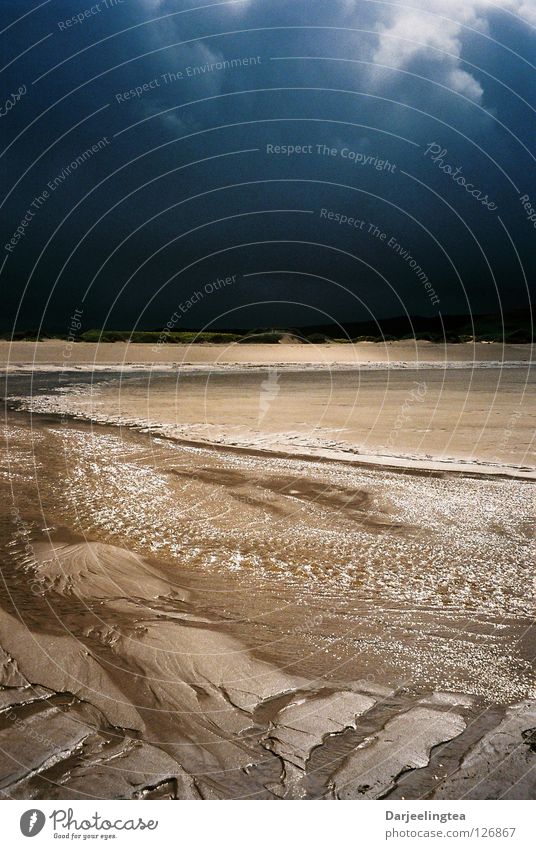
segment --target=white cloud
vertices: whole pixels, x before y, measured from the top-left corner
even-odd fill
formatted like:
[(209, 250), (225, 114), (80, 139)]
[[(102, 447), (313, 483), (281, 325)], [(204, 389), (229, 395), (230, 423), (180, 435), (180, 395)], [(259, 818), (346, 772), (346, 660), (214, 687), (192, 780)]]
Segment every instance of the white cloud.
[[(427, 59), (431, 76), (455, 91), (479, 102), (484, 92), (481, 84), (461, 60), (464, 40), (473, 35), (471, 29), (489, 35), (489, 21), (491, 16), (506, 10), (516, 15), (528, 24), (536, 24), (536, 0), (502, 0), (496, 3), (489, 0), (410, 0), (408, 5), (400, 5), (387, 11), (384, 18), (376, 24), (379, 36), (378, 43), (373, 53), (373, 61), (379, 65), (386, 65), (396, 69), (406, 69), (417, 59)], [(358, 0), (353, 9), (359, 9)], [(375, 79), (381, 79), (379, 72)]]
[(533, 0), (506, 0), (502, 4), (503, 8), (511, 10), (524, 20), (530, 24), (536, 27), (536, 2)]
[[(422, 74), (479, 103), (484, 95), (483, 85), (462, 59), (464, 44), (478, 32), (490, 37), (490, 19), (504, 14), (515, 15), (524, 23), (536, 26), (536, 0), (397, 0), (384, 4), (369, 3), (364, 0), (330, 0), (330, 10), (340, 24), (350, 27), (363, 27), (377, 32), (377, 38), (365, 56), (377, 66), (371, 74), (370, 84), (379, 87), (393, 80), (391, 72), (382, 67), (404, 70), (411, 70), (426, 63), (426, 69)], [(283, 13), (294, 13), (304, 24), (311, 23), (310, 7), (302, 1), (294, 5), (293, 0), (271, 0), (274, 24)], [(234, 5), (222, 3), (222, 12), (233, 17), (247, 14), (253, 9), (265, 14), (267, 8), (261, 0), (239, 0)], [(139, 0), (144, 6), (157, 14), (163, 14), (177, 10), (175, 0)]]

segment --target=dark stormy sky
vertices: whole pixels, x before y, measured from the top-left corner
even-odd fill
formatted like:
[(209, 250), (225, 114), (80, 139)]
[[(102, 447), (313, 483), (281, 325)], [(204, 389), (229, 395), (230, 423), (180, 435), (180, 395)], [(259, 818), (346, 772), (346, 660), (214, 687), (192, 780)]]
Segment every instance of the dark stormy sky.
[[(47, 0), (1, 0), (3, 60), (0, 128), (2, 132), (2, 328), (42, 327), (67, 332), (72, 312), (79, 309), (83, 327), (160, 329), (175, 312), (182, 327), (313, 324), (402, 314), (481, 313), (528, 306), (535, 272), (536, 148), (536, 2), (532, 0), (246, 0), (240, 3), (185, 0)], [(235, 277), (228, 285), (212, 288), (214, 280)], [(302, 147), (288, 156), (283, 146)]]

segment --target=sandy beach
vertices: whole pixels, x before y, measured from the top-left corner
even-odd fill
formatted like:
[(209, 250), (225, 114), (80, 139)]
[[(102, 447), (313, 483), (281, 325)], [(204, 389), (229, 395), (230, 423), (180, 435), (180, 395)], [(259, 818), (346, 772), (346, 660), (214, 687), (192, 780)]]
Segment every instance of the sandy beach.
[[(361, 368), (308, 353), (310, 369), (301, 370), (308, 346), (257, 346), (259, 361), (244, 369), (241, 349), (190, 348), (188, 366), (153, 364), (146, 346), (128, 354), (135, 366), (124, 369), (125, 346), (110, 346), (115, 353), (75, 346), (77, 370), (64, 371), (56, 342), (11, 348), (6, 395), (2, 611), (0, 615), (2, 792), (9, 798), (429, 798), (529, 798), (534, 792), (535, 741), (533, 543), (534, 409), (526, 345), (498, 355), (490, 344), (478, 361), (443, 349), (398, 345), (387, 358), (377, 346), (360, 348)], [(40, 368), (28, 371), (28, 346), (38, 351)]]
[[(63, 839), (172, 843), (192, 834), (207, 845), (262, 849), (275, 841), (318, 849), (352, 838), (366, 849), (390, 845), (530, 845), (536, 795), (536, 377), (534, 352), (536, 259), (535, 101), (536, 0), (330, 0), (217, 0), (194, 3), (161, 0), (68, 2), (6, 0), (0, 5), (4, 40), (3, 163), (0, 347), (0, 790), (6, 846)], [(279, 807), (278, 836), (259, 828), (261, 809), (245, 801), (310, 803)], [(155, 802), (218, 801), (201, 822), (196, 807)]]
[(380, 343), (272, 344), (244, 344), (216, 345), (210, 344), (172, 345), (155, 345), (135, 343), (104, 343), (69, 342), (59, 339), (47, 339), (41, 342), (0, 340), (0, 363), (3, 368), (17, 369), (26, 368), (72, 369), (109, 367), (130, 368), (150, 368), (204, 365), (240, 367), (271, 366), (354, 367), (379, 367), (392, 366), (405, 367), (410, 364), (430, 364), (442, 366), (447, 363), (473, 364), (486, 363), (525, 363), (533, 361), (532, 345), (501, 345), (494, 343), (464, 343), (439, 345), (421, 341), (404, 341)]

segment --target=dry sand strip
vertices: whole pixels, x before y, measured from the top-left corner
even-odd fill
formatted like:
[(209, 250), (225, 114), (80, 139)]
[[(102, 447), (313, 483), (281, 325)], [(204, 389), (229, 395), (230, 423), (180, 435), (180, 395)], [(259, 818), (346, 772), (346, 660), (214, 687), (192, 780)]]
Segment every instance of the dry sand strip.
[(76, 369), (97, 370), (101, 367), (123, 369), (175, 369), (187, 366), (242, 367), (276, 366), (281, 367), (292, 365), (327, 368), (398, 364), (406, 366), (425, 363), (432, 365), (490, 363), (526, 363), (532, 360), (532, 345), (503, 345), (496, 343), (435, 344), (423, 341), (405, 341), (382, 343), (365, 342), (350, 344), (333, 343), (319, 344), (226, 344), (162, 345), (155, 351), (153, 345), (136, 343), (78, 343), (68, 345), (64, 340), (50, 339), (41, 342), (0, 340), (0, 367), (11, 370), (36, 369), (71, 371)]
[(102, 714), (88, 703), (66, 694), (62, 697), (50, 691), (28, 685), (26, 687), (1, 690), (0, 695), (9, 699), (9, 708), (0, 710), (0, 793), (11, 798), (30, 798), (36, 795), (46, 798), (109, 798), (128, 799), (137, 798), (161, 788), (181, 799), (201, 799), (192, 778), (185, 773), (176, 761), (160, 749), (129, 736), (125, 731), (108, 725)]
[(263, 745), (281, 758), (284, 764), (284, 770), (282, 774), (283, 798), (290, 799), (308, 798), (305, 784), (307, 765), (313, 750), (323, 745), (326, 739), (340, 734), (349, 729), (356, 729), (360, 717), (372, 709), (378, 702), (378, 697), (387, 698), (393, 695), (393, 691), (382, 688), (376, 688), (374, 697), (368, 694), (346, 690), (323, 693), (299, 694), (274, 717), (271, 728), (263, 741)]
[(395, 785), (397, 776), (408, 770), (421, 768), (427, 765), (432, 748), (457, 736), (465, 729), (466, 723), (460, 714), (452, 712), (442, 712), (425, 707), (416, 707), (407, 712), (394, 718), (376, 735), (363, 743), (336, 772), (333, 778), (335, 796), (340, 799), (375, 799), (386, 795)]
[(313, 440), (290, 433), (275, 434), (268, 438), (243, 436), (230, 438), (222, 435), (214, 439), (199, 438), (194, 427), (161, 424), (144, 419), (75, 410), (66, 397), (43, 396), (31, 399), (9, 398), (10, 410), (30, 412), (34, 415), (41, 414), (64, 424), (68, 421), (87, 421), (95, 424), (132, 429), (189, 448), (225, 452), (232, 455), (258, 457), (269, 460), (288, 459), (300, 461), (335, 462), (358, 468), (427, 475), (442, 475), (447, 474), (468, 477), (536, 481), (536, 468), (529, 466), (451, 458), (446, 459), (405, 455), (401, 456), (363, 453), (354, 446), (334, 443), (330, 446), (315, 444)]
[(504, 719), (493, 731), (489, 732), (466, 754), (457, 770), (438, 785), (430, 797), (440, 799), (485, 799), (489, 798), (500, 799), (534, 798), (534, 790), (536, 783), (536, 702), (528, 700), (508, 708)]
[[(368, 736), (348, 757), (333, 777), (331, 784), (334, 796), (341, 799), (379, 798), (482, 799), (532, 799), (536, 790), (536, 700), (527, 700), (507, 708), (503, 719), (490, 730), (483, 731), (487, 711), (463, 718), (454, 708), (466, 708), (471, 700), (458, 694), (434, 693), (415, 707), (388, 722), (377, 734)], [(439, 761), (455, 761), (455, 765), (446, 777), (438, 781), (435, 773)], [(431, 754), (436, 746), (437, 754), (433, 771), (423, 769), (432, 762)], [(468, 745), (468, 740), (475, 735), (478, 741)]]
[(348, 691), (342, 691), (310, 699), (302, 698), (290, 704), (279, 712), (273, 729), (270, 733), (270, 748), (288, 764), (293, 764), (303, 770), (313, 748), (321, 745), (325, 736), (341, 732), (347, 728), (356, 728), (356, 718), (372, 708), (376, 702), (374, 698)]

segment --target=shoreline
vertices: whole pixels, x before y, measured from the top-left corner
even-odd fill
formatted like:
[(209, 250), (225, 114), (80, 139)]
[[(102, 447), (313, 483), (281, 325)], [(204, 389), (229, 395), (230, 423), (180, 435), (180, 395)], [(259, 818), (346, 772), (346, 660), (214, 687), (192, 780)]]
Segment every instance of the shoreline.
[[(464, 440), (431, 443), (404, 441), (392, 446), (388, 440), (402, 427), (417, 403), (406, 382), (419, 379), (430, 395), (427, 416), (435, 418), (445, 390), (447, 378), (456, 393), (465, 393), (479, 381), (481, 387), (512, 384), (511, 408), (499, 412), (505, 419), (500, 439), (510, 440), (519, 418), (522, 402), (527, 407), (532, 368), (530, 362), (462, 361), (453, 362), (421, 361), (387, 361), (352, 363), (291, 362), (296, 346), (270, 345), (271, 350), (284, 347), (288, 362), (268, 362), (274, 351), (264, 351), (266, 363), (206, 363), (130, 364), (64, 365), (40, 363), (33, 368), (21, 363), (3, 371), (5, 408), (110, 426), (128, 428), (170, 440), (185, 447), (224, 451), (268, 458), (342, 463), (348, 466), (436, 476), (447, 474), (536, 481), (536, 465), (532, 451), (511, 453), (484, 451), (474, 453), (465, 433)], [(341, 417), (317, 431), (314, 420), (308, 429), (289, 427), (292, 416), (300, 416), (299, 407), (286, 407), (302, 389), (318, 379), (326, 394), (317, 396), (317, 406), (332, 398), (334, 384), (350, 387), (340, 402)], [(230, 381), (241, 397), (240, 416), (229, 419), (224, 407), (218, 406), (218, 393), (207, 396), (209, 379)], [(391, 430), (374, 444), (359, 428), (374, 426), (375, 406), (380, 398), (383, 412), (387, 392), (392, 399)], [(187, 388), (200, 384), (202, 403), (195, 405), (177, 418), (176, 391), (182, 377)], [(362, 392), (363, 411), (357, 419), (358, 430), (348, 430), (345, 410), (355, 409), (354, 379)], [(153, 387), (168, 385), (168, 407), (148, 406)], [(260, 403), (277, 414), (276, 398), (283, 415), (272, 422), (264, 417), (259, 428)], [(444, 430), (452, 424), (448, 416), (436, 424)], [(285, 380), (294, 389), (284, 395)], [(128, 385), (136, 401), (128, 402)], [(378, 379), (382, 383), (384, 396), (376, 386)], [(485, 396), (485, 403), (495, 403)]]
[(209, 363), (177, 362), (162, 364), (135, 362), (125, 363), (81, 364), (64, 366), (55, 362), (34, 364), (30, 363), (17, 363), (8, 367), (0, 366), (0, 375), (59, 374), (104, 374), (108, 373), (121, 374), (144, 374), (151, 370), (154, 374), (168, 374), (174, 371), (184, 373), (201, 374), (250, 373), (271, 371), (292, 372), (336, 372), (402, 370), (406, 371), (447, 370), (453, 369), (460, 370), (530, 368), (535, 364), (531, 361), (516, 360), (500, 361), (489, 360), (466, 362), (447, 361), (443, 362), (425, 361), (416, 362), (399, 360), (390, 362), (334, 363), (297, 363), (293, 362), (255, 363), (218, 363), (214, 365)]
[(309, 446), (306, 453), (298, 448), (274, 444), (271, 448), (253, 444), (195, 439), (174, 435), (166, 431), (166, 425), (130, 421), (119, 418), (115, 420), (112, 416), (102, 417), (19, 407), (14, 404), (6, 407), (9, 413), (47, 418), (64, 423), (70, 422), (74, 423), (81, 422), (101, 427), (124, 428), (159, 439), (164, 439), (182, 447), (276, 460), (294, 460), (313, 463), (336, 463), (350, 467), (429, 477), (464, 477), (482, 480), (516, 480), (528, 482), (536, 481), (536, 468), (466, 461), (462, 459), (446, 459), (388, 455), (365, 455), (355, 451), (342, 450)]

